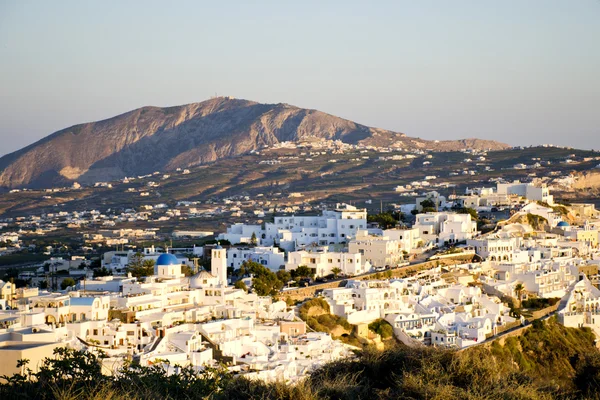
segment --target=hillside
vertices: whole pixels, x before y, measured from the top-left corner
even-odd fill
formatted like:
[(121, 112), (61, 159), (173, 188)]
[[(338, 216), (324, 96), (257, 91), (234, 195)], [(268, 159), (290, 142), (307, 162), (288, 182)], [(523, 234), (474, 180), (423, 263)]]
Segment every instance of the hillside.
[(285, 104), (262, 104), (251, 101), (220, 97), (197, 103), (166, 108), (154, 107), (143, 107), (106, 120), (76, 125), (54, 133), (29, 146), (0, 158), (0, 187), (8, 188), (23, 187), (49, 187), (68, 184), (73, 181), (84, 183), (120, 179), (126, 176), (144, 175), (157, 171), (172, 171), (178, 168), (187, 168), (241, 155), (260, 148), (286, 141), (295, 142), (310, 138), (339, 140), (345, 143), (393, 147), (399, 149), (430, 149), (438, 151), (455, 150), (469, 148), (499, 150), (509, 146), (497, 142), (472, 139), (457, 141), (429, 141), (407, 137), (403, 134), (365, 126), (315, 110), (305, 109)]
[[(439, 177), (428, 189), (440, 191), (445, 194), (463, 193), (466, 186), (495, 186), (493, 180), (501, 174), (508, 182), (515, 179), (528, 180), (531, 170), (510, 169), (516, 162), (530, 162), (533, 157), (552, 160), (552, 164), (535, 169), (538, 176), (562, 176), (574, 171), (586, 171), (598, 164), (597, 152), (567, 149), (550, 149), (538, 147), (534, 148), (488, 152), (485, 162), (472, 162), (466, 165), (463, 160), (469, 156), (461, 152), (433, 153), (432, 159), (424, 155), (413, 159), (407, 158), (395, 160), (390, 157), (407, 153), (402, 151), (389, 152), (354, 150), (335, 155), (332, 149), (321, 155), (324, 149), (270, 149), (251, 154), (228, 158), (190, 169), (190, 173), (174, 172), (166, 179), (159, 175), (122, 182), (112, 182), (113, 189), (86, 187), (79, 189), (66, 189), (50, 193), (38, 189), (0, 195), (0, 218), (60, 211), (78, 211), (94, 209), (137, 208), (143, 205), (167, 202), (171, 206), (182, 200), (206, 202), (243, 194), (257, 200), (273, 201), (280, 204), (301, 201), (351, 202), (369, 208), (365, 201), (372, 199), (373, 207), (379, 208), (381, 203), (413, 203), (413, 198), (399, 196), (394, 187), (422, 180), (427, 174)], [(587, 190), (570, 193), (579, 201), (598, 201), (587, 197)], [(582, 162), (565, 164), (558, 161), (573, 154)], [(462, 175), (464, 168), (475, 170), (477, 175)], [(304, 196), (296, 199), (287, 196), (294, 192), (301, 192)], [(160, 186), (148, 187), (153, 180)], [(319, 151), (320, 155), (309, 155), (311, 151)], [(274, 159), (274, 164), (260, 162)], [(142, 197), (142, 192), (148, 192), (150, 196)]]
[(323, 399), (532, 399), (597, 399), (600, 386), (600, 354), (594, 346), (594, 337), (589, 329), (566, 328), (551, 319), (546, 322), (538, 321), (522, 335), (507, 339), (504, 345), (496, 341), (489, 345), (478, 346), (461, 351), (446, 350), (433, 348), (413, 348), (399, 347), (381, 352), (369, 349), (358, 354), (356, 358), (332, 362), (312, 372), (307, 378), (296, 383), (268, 383), (235, 377), (221, 368), (211, 368), (198, 372), (186, 367), (178, 374), (169, 375), (159, 366), (143, 367), (130, 364), (117, 376), (102, 376), (96, 355), (59, 349), (58, 359), (47, 360), (39, 373), (22, 378), (17, 375), (0, 384), (0, 397), (50, 399), (67, 398), (90, 399), (183, 399), (198, 398), (221, 399), (292, 399), (304, 400)]

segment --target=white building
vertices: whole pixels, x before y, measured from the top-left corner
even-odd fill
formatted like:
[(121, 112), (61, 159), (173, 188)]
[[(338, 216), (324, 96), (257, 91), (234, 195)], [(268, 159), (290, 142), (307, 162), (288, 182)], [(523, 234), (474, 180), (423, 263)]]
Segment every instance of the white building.
[(257, 225), (235, 224), (228, 228), (226, 233), (219, 235), (220, 239), (228, 240), (232, 243), (251, 243), (253, 233), (256, 238), (257, 243), (263, 246), (271, 246), (276, 244), (287, 251), (299, 249), (311, 245), (325, 245), (343, 243), (347, 242), (359, 229), (366, 229), (366, 209), (361, 209), (345, 204), (338, 204), (334, 210), (324, 210), (321, 216), (299, 216), (295, 215), (281, 216), (275, 216), (273, 223), (265, 223), (264, 229)]
[(356, 237), (349, 242), (348, 246), (350, 253), (357, 253), (361, 255), (365, 261), (368, 261), (371, 265), (375, 267), (396, 266), (404, 260), (404, 250), (403, 243), (398, 240), (393, 240), (386, 236), (381, 236), (371, 235), (365, 230), (361, 230), (357, 232)]
[(281, 252), (277, 247), (270, 246), (268, 247), (232, 247), (227, 250), (227, 265), (235, 269), (239, 269), (242, 264), (246, 261), (251, 261), (256, 262), (274, 271), (278, 270), (285, 265), (285, 253)]
[(593, 285), (586, 276), (582, 274), (579, 281), (575, 284), (571, 286), (566, 296), (560, 303), (558, 313), (558, 318), (559, 322), (568, 327), (578, 328), (583, 327), (590, 327), (598, 337), (600, 334), (600, 290)]
[(372, 322), (373, 320), (386, 317), (389, 313), (398, 313), (402, 310), (406, 310), (408, 306), (408, 298), (405, 294), (405, 285), (399, 281), (372, 280), (366, 281), (350, 280), (345, 287), (339, 288), (323, 289), (323, 295), (330, 305), (332, 314), (347, 318), (349, 322), (355, 324)]
[(223, 287), (228, 286), (227, 271), (227, 259), (226, 250), (220, 246), (214, 247), (211, 252), (211, 274), (217, 278), (217, 285)]
[(511, 183), (497, 183), (497, 193), (500, 195), (515, 195), (520, 196), (532, 201), (541, 201), (550, 205), (554, 205), (553, 197), (550, 193), (548, 187), (544, 184), (537, 186), (532, 183), (522, 183), (519, 181), (515, 181)]
[(467, 240), (467, 245), (473, 247), (475, 251), (483, 260), (498, 261), (513, 261), (513, 256), (520, 246), (520, 239), (517, 237), (509, 235), (489, 235), (485, 237)]
[(252, 239), (254, 236), (259, 244), (261, 236), (262, 238), (263, 231), (260, 225), (249, 225), (241, 223), (237, 223), (228, 227), (226, 233), (218, 235), (219, 240), (226, 240), (233, 244), (238, 244), (243, 243), (250, 244), (252, 243)]
[(459, 214), (447, 212), (430, 212), (432, 213), (417, 214), (415, 223), (413, 227), (418, 229), (422, 238), (426, 241), (431, 241), (437, 244), (452, 243), (463, 241), (470, 239), (477, 235), (477, 223), (471, 219), (471, 214)]
[(290, 271), (294, 270), (300, 266), (304, 265), (314, 270), (316, 277), (321, 277), (333, 274), (333, 269), (336, 268), (340, 270), (342, 275), (351, 276), (355, 276), (369, 271), (371, 267), (367, 262), (366, 266), (360, 254), (351, 252), (329, 252), (326, 247), (312, 249), (309, 251), (305, 250), (297, 251), (288, 253), (288, 260), (285, 264), (285, 270)]
[(433, 202), (435, 210), (437, 211), (441, 209), (445, 206), (446, 202), (446, 197), (435, 191), (426, 193), (424, 197), (416, 197), (416, 205), (415, 209), (419, 212), (423, 211), (423, 207), (421, 203), (427, 200)]
[(388, 229), (382, 231), (383, 235), (391, 239), (399, 242), (403, 250), (409, 253), (413, 252), (420, 247), (423, 243), (421, 238), (419, 229), (415, 228), (409, 228), (405, 229)]

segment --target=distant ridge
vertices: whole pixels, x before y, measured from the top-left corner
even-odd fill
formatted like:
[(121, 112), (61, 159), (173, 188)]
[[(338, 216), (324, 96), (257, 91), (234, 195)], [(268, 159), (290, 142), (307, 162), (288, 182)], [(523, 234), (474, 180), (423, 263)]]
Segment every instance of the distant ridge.
[(77, 125), (56, 132), (29, 146), (0, 158), (0, 187), (8, 188), (27, 187), (48, 187), (67, 184), (73, 181), (84, 183), (119, 179), (124, 177), (197, 166), (224, 158), (234, 157), (265, 146), (285, 141), (300, 141), (311, 137), (342, 141), (346, 143), (410, 149), (430, 149), (436, 151), (448, 151), (464, 149), (481, 149), (500, 150), (511, 146), (494, 141), (471, 139), (452, 141), (430, 141), (408, 137), (404, 134), (362, 125), (315, 110), (301, 108), (285, 104), (266, 104), (226, 97), (217, 97), (202, 102), (172, 107), (143, 107), (105, 120)]

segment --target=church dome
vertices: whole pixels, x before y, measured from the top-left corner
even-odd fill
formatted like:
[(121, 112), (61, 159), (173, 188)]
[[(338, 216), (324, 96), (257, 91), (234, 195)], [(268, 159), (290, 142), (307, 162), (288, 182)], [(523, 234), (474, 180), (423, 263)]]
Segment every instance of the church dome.
[(565, 222), (566, 221), (562, 221), (558, 223), (557, 226), (558, 227), (566, 227), (570, 226), (569, 223)]
[(204, 286), (210, 285), (210, 284), (214, 283), (215, 277), (215, 276), (204, 270), (203, 270), (198, 273), (190, 278), (190, 287), (193, 288), (201, 288)]
[(157, 266), (177, 265), (181, 264), (178, 259), (174, 255), (167, 253), (160, 255), (157, 260), (156, 263)]

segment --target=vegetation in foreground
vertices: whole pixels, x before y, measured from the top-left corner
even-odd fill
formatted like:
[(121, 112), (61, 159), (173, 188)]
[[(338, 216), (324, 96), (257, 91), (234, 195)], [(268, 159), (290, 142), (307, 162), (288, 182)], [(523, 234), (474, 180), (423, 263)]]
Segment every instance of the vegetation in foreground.
[(339, 361), (327, 364), (297, 384), (266, 383), (233, 376), (220, 368), (209, 368), (199, 373), (183, 367), (177, 375), (168, 375), (160, 366), (142, 367), (130, 364), (116, 377), (101, 376), (97, 355), (58, 348), (55, 359), (47, 360), (39, 373), (33, 373), (23, 366), (24, 376), (3, 377), (6, 381), (0, 385), (0, 398), (5, 399), (194, 399), (198, 398), (221, 399), (296, 399), (301, 400), (324, 399), (531, 399), (600, 399), (600, 354), (594, 346), (594, 337), (590, 330), (565, 328), (552, 319), (547, 322), (538, 322), (521, 336), (508, 338), (503, 346), (497, 341), (488, 346), (480, 346), (463, 351), (399, 347), (381, 352), (369, 349), (358, 354), (356, 359)]

